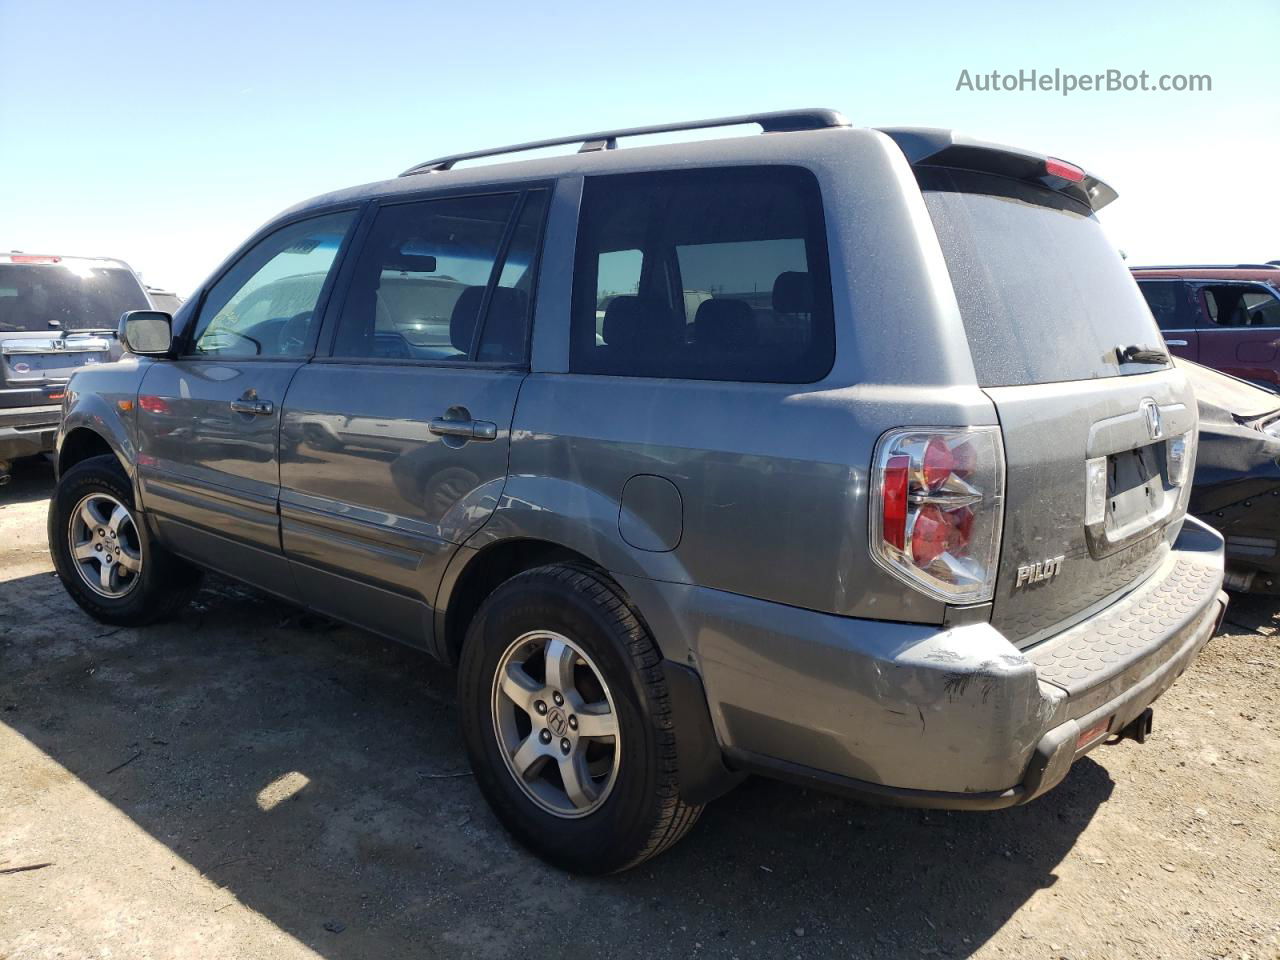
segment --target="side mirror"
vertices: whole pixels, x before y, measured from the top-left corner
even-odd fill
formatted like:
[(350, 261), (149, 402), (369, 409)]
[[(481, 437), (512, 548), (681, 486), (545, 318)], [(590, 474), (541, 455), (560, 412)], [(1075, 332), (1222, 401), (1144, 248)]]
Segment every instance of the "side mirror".
[(129, 352), (142, 356), (167, 357), (172, 349), (172, 317), (168, 313), (150, 310), (137, 310), (128, 312), (122, 315), (118, 330), (118, 339)]

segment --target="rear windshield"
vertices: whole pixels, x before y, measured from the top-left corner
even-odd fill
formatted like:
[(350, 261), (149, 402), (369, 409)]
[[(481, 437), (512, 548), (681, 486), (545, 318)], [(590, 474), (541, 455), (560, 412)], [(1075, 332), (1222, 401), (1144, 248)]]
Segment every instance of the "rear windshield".
[(1016, 385), (1140, 374), (1162, 369), (1165, 364), (1122, 362), (1118, 353), (1130, 347), (1163, 352), (1163, 342), (1147, 305), (1118, 253), (1088, 209), (1052, 190), (1002, 177), (938, 168), (917, 171), (927, 206), (940, 241), (959, 304), (979, 382), (983, 386)]
[(150, 304), (139, 282), (132, 273), (124, 269), (43, 264), (0, 264), (0, 332), (101, 329), (115, 330), (123, 312), (150, 309)]

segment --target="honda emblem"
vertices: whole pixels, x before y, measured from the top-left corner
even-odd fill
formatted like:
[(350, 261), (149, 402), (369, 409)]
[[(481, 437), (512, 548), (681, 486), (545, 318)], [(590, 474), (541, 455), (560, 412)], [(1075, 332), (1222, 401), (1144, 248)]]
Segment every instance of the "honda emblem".
[(1147, 398), (1141, 401), (1140, 410), (1145, 417), (1147, 427), (1150, 438), (1154, 440), (1159, 438), (1162, 430), (1161, 417), (1159, 407), (1153, 399)]

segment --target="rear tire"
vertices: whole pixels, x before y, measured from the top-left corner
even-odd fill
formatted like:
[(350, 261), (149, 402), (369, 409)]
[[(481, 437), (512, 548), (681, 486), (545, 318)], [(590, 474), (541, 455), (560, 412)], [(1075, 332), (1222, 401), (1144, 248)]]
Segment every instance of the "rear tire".
[(461, 656), (459, 691), (463, 731), (478, 785), (504, 826), (522, 843), (551, 864), (573, 872), (599, 874), (625, 870), (663, 852), (685, 836), (703, 809), (681, 801), (671, 706), (657, 646), (617, 587), (594, 571), (553, 564), (521, 573), (499, 586), (482, 605), (469, 628)]
[(141, 626), (165, 619), (186, 605), (199, 587), (200, 570), (172, 554), (151, 538), (135, 506), (131, 482), (120, 463), (113, 455), (101, 455), (77, 463), (60, 478), (49, 508), (48, 538), (55, 569), (69, 595), (87, 613), (99, 622), (128, 627)]

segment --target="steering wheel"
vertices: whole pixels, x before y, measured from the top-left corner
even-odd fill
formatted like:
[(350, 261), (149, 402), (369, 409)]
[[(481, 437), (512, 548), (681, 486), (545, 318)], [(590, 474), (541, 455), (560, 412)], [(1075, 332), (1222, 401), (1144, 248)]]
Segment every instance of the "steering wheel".
[(234, 330), (228, 329), (218, 329), (211, 332), (207, 332), (198, 339), (196, 345), (196, 350), (201, 353), (217, 354), (226, 349), (218, 343), (218, 338), (225, 337), (231, 337), (248, 342), (253, 348), (253, 356), (262, 355), (262, 344), (254, 338)]

